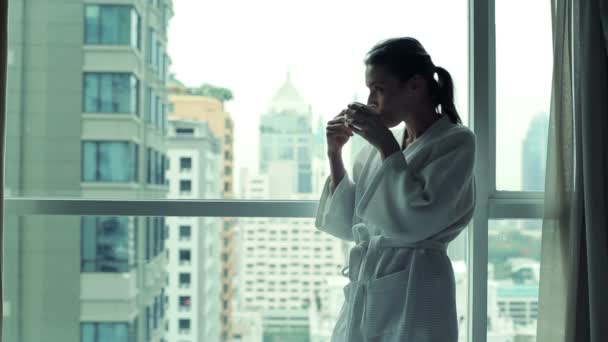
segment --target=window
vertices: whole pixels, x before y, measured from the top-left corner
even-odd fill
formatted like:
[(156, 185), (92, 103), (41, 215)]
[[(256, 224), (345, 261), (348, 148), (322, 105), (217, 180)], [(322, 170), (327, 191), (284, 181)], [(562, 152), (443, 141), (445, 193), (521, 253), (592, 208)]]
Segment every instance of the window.
[(188, 319), (179, 319), (178, 324), (179, 334), (186, 334), (190, 333), (190, 320)]
[(154, 99), (156, 98), (154, 90), (150, 87), (147, 87), (146, 90), (145, 100), (146, 104), (145, 117), (145, 122), (151, 126), (154, 122), (153, 118), (156, 116), (156, 103)]
[(152, 149), (150, 148), (146, 148), (146, 182), (149, 184), (153, 184), (153, 176), (152, 178), (154, 166), (155, 164), (153, 158), (154, 158), (154, 154)]
[[(547, 145), (552, 73), (552, 58), (551, 11), (540, 3), (529, 4), (521, 0), (504, 2), (496, 1), (496, 145), (495, 159), (496, 163), (496, 185), (497, 190), (544, 192), (545, 165), (547, 158)], [(528, 56), (512, 53), (515, 48), (534, 49), (535, 53)], [(522, 85), (517, 75), (529, 74), (535, 76), (529, 77)], [(529, 6), (525, 12), (521, 12), (521, 5)], [(527, 32), (523, 36), (518, 32)]]
[(163, 184), (164, 180), (162, 179), (163, 171), (163, 165), (162, 156), (160, 152), (156, 151), (153, 152), (154, 156), (154, 174), (153, 172), (154, 178), (154, 184)]
[(194, 134), (194, 129), (192, 128), (176, 128), (175, 131), (176, 135), (181, 136), (193, 136)]
[[(373, 23), (365, 27), (365, 32), (356, 31), (359, 28), (353, 27), (353, 30), (347, 30), (339, 34), (344, 34), (346, 39), (349, 36), (359, 38), (351, 42), (361, 42), (361, 45), (349, 46), (345, 49), (344, 46), (337, 45), (336, 54), (328, 53), (327, 55), (336, 58), (333, 60), (329, 60), (325, 64), (332, 67), (331, 73), (323, 73), (335, 75), (335, 79), (331, 79), (320, 85), (318, 84), (315, 85), (317, 91), (326, 93), (328, 89), (323, 87), (332, 87), (333, 89), (343, 89), (343, 93), (337, 94), (336, 98), (346, 99), (346, 102), (354, 97), (359, 97), (359, 99), (364, 99), (367, 91), (363, 88), (363, 72), (357, 73), (356, 70), (357, 66), (362, 70), (364, 70), (361, 61), (362, 55), (370, 47), (370, 42), (386, 37), (387, 32), (393, 32), (395, 35), (407, 34), (410, 31), (412, 35), (419, 36), (433, 57), (434, 61), (439, 65), (446, 67), (452, 74), (458, 87), (456, 94), (460, 103), (458, 103), (458, 109), (464, 114), (468, 112), (467, 107), (468, 103), (466, 102), (470, 92), (467, 91), (467, 78), (469, 74), (477, 80), (474, 82), (478, 87), (481, 84), (488, 87), (488, 96), (484, 95), (482, 99), (478, 94), (471, 94), (471, 98), (476, 97), (476, 102), (470, 105), (471, 109), (475, 109), (470, 111), (478, 116), (483, 116), (494, 124), (498, 124), (492, 129), (484, 125), (480, 125), (478, 121), (474, 128), (478, 129), (480, 134), (482, 132), (492, 131), (492, 129), (506, 127), (501, 125), (494, 112), (495, 108), (490, 108), (482, 104), (484, 102), (492, 104), (492, 99), (496, 98), (498, 107), (510, 100), (493, 93), (494, 84), (486, 84), (482, 80), (493, 79), (487, 76), (493, 75), (483, 68), (487, 65), (491, 69), (497, 67), (497, 82), (501, 77), (509, 72), (500, 68), (511, 63), (512, 65), (516, 60), (509, 61), (508, 56), (502, 56), (500, 53), (493, 54), (492, 49), (495, 45), (491, 37), (487, 40), (471, 42), (471, 44), (468, 44), (467, 37), (469, 37), (469, 32), (467, 32), (467, 2), (458, 1), (440, 4), (447, 7), (441, 7), (445, 9), (445, 12), (450, 14), (446, 20), (439, 18), (443, 14), (432, 10), (438, 4), (433, 0), (426, 2), (407, 3), (407, 6), (423, 6), (416, 11), (403, 11), (398, 3), (385, 1), (390, 6), (395, 8), (388, 13), (398, 13), (399, 20), (394, 20), (397, 24), (392, 24), (393, 20), (382, 19), (383, 21), (374, 23), (379, 25), (374, 25)], [(15, 194), (31, 194), (32, 187), (36, 185), (39, 179), (42, 180), (42, 171), (31, 177), (31, 179), (26, 178), (30, 176), (25, 176), (21, 182), (21, 178), (14, 175), (25, 175), (36, 172), (37, 166), (26, 163), (29, 159), (35, 159), (39, 154), (46, 156), (49, 161), (49, 166), (57, 161), (73, 160), (74, 152), (62, 151), (63, 149), (57, 149), (53, 154), (44, 153), (51, 150), (46, 148), (44, 145), (51, 145), (46, 142), (38, 143), (39, 138), (30, 140), (27, 133), (30, 130), (33, 132), (30, 134), (38, 138), (45, 131), (54, 134), (55, 131), (52, 130), (53, 125), (51, 123), (59, 123), (61, 127), (67, 129), (69, 126), (68, 123), (74, 123), (76, 120), (70, 120), (74, 115), (80, 113), (83, 106), (80, 100), (86, 103), (84, 107), (93, 108), (94, 110), (103, 112), (102, 107), (107, 107), (111, 109), (113, 102), (123, 103), (112, 98), (114, 94), (106, 90), (113, 87), (107, 87), (108, 82), (100, 78), (99, 80), (95, 79), (85, 85), (81, 83), (86, 83), (86, 79), (83, 81), (79, 75), (85, 71), (78, 71), (75, 85), (69, 82), (71, 77), (66, 77), (61, 80), (66, 82), (66, 89), (83, 89), (79, 94), (74, 94), (60, 101), (47, 101), (41, 109), (47, 111), (35, 116), (29, 115), (23, 110), (18, 109), (21, 107), (17, 105), (7, 105), (8, 117), (7, 121), (14, 120), (14, 118), (23, 118), (25, 121), (8, 127), (26, 127), (26, 129), (18, 133), (23, 135), (23, 139), (8, 140), (7, 149), (10, 150), (8, 155), (20, 155), (20, 161), (26, 162), (23, 166), (25, 169), (21, 169), (18, 167), (22, 163), (7, 163), (7, 185), (9, 189), (15, 189), (7, 193), (15, 196)], [(19, 49), (22, 46), (29, 46), (37, 41), (41, 41), (40, 38), (45, 39), (48, 32), (45, 31), (39, 27), (34, 27), (27, 32), (31, 33), (26, 35), (13, 35), (15, 52), (13, 56), (18, 62), (8, 66), (10, 68), (9, 77), (15, 77), (10, 75), (19, 75), (19, 70), (23, 70), (26, 75), (32, 71), (36, 70), (35, 68), (44, 68), (44, 65), (57, 66), (62, 63), (57, 62), (71, 63), (71, 60), (62, 61), (58, 60), (57, 56), (63, 57), (66, 53), (57, 53), (62, 51), (63, 47), (54, 47), (52, 44), (45, 44), (43, 49), (49, 53), (38, 56), (48, 63), (40, 63), (38, 59), (27, 58), (27, 52)], [(260, 147), (251, 143), (252, 141), (257, 141), (256, 139), (246, 142), (241, 139), (242, 135), (234, 135), (234, 133), (229, 132), (227, 141), (241, 151), (246, 151), (236, 157), (245, 155), (249, 160), (237, 160), (236, 165), (248, 166), (250, 174), (256, 173), (259, 168), (259, 160), (252, 160), (254, 157), (249, 157), (258, 153), (266, 158), (279, 158), (279, 150), (273, 147), (281, 145), (278, 139), (275, 142), (270, 142), (264, 150)], [(155, 61), (161, 58), (157, 58), (157, 54), (154, 53), (158, 45), (158, 40), (162, 40), (161, 45), (164, 45), (165, 34), (161, 34), (161, 38), (155, 35), (155, 31), (160, 32), (161, 28), (156, 25), (155, 20), (150, 20), (148, 12), (152, 13), (153, 16), (158, 16), (155, 10), (149, 10), (150, 6), (144, 7), (146, 10), (141, 13), (142, 22), (147, 24), (141, 28), (142, 42), (142, 48), (145, 52), (144, 57), (147, 65), (157, 65), (158, 63)], [(122, 200), (133, 198), (136, 203), (135, 206), (141, 198), (152, 199), (151, 196), (157, 196), (155, 199), (166, 199), (166, 192), (153, 188), (151, 190), (149, 187), (136, 188), (136, 185), (129, 184), (129, 187), (133, 187), (133, 192), (115, 191), (113, 189), (100, 189), (103, 184), (94, 184), (97, 187), (99, 185), (100, 191), (90, 194), (90, 196), (101, 196), (103, 190), (103, 194), (112, 194), (118, 198), (119, 202), (110, 202), (109, 200), (107, 206), (103, 205), (104, 211), (106, 208), (116, 208), (117, 204), (123, 205)], [(49, 82), (40, 82), (33, 91), (23, 86), (19, 79), (8, 79), (9, 89), (11, 95), (8, 100), (14, 104), (27, 103), (27, 99), (36, 98), (36, 93), (49, 90), (49, 98), (51, 99), (53, 88), (60, 88), (48, 84)], [(68, 169), (77, 170), (82, 165), (82, 175), (93, 175), (90, 179), (97, 179), (97, 168), (108, 163), (108, 161), (102, 160), (97, 164), (97, 146), (87, 145), (86, 148), (93, 151), (94, 158), (82, 156), (82, 161), (77, 159), (76, 164), (70, 164)], [(306, 59), (294, 61), (294, 65), (297, 65), (297, 69), (294, 68), (291, 75), (291, 82), (294, 87), (301, 90), (301, 93), (305, 95), (311, 93), (310, 89), (306, 89), (305, 85), (309, 80), (306, 78), (312, 74), (309, 71)], [(52, 196), (70, 190), (69, 188), (59, 189), (62, 184), (71, 184), (67, 178), (68, 173), (48, 172), (60, 175), (65, 178), (51, 178), (49, 174), (48, 183), (41, 183), (35, 195)], [(302, 52), (306, 50), (315, 51), (315, 48), (320, 46), (331, 48), (333, 46), (331, 42), (335, 42), (335, 38), (330, 30), (322, 30), (323, 32), (330, 32), (330, 34), (323, 35), (329, 38), (330, 45), (320, 39), (309, 39), (309, 40), (295, 39), (303, 49), (291, 49), (287, 46), (286, 51), (293, 51), (292, 55), (296, 57), (305, 55)], [(179, 47), (185, 44), (178, 41), (170, 41), (170, 45), (175, 44), (175, 48), (170, 54), (175, 57), (174, 61), (180, 61), (172, 66), (178, 77), (187, 73), (192, 67), (182, 63), (184, 59), (179, 57), (185, 53), (193, 53), (188, 50), (197, 49), (199, 46), (192, 45), (187, 47)], [(299, 136), (298, 134), (294, 134), (291, 137), (294, 144), (294, 154), (296, 157), (300, 155), (300, 152), (306, 152), (303, 155), (314, 156), (314, 153), (308, 153), (312, 151), (300, 151), (299, 148), (307, 144), (312, 143), (311, 138), (314, 139), (314, 130), (316, 122), (310, 123), (310, 127), (305, 128), (308, 133), (312, 128), (313, 134), (306, 133), (307, 136)], [(309, 189), (306, 179), (310, 174), (306, 168), (311, 165), (307, 159), (301, 162), (302, 170), (298, 168), (292, 170), (293, 178), (298, 180), (293, 189)], [(146, 119), (151, 123), (156, 121), (158, 111), (164, 113), (162, 108), (155, 110), (152, 115), (152, 108), (157, 106), (157, 94), (151, 94), (152, 89), (146, 90), (145, 100), (141, 102), (149, 113)], [(480, 135), (479, 146), (493, 146), (496, 145), (498, 150), (501, 148), (497, 146), (510, 141), (503, 133), (501, 138), (499, 131), (497, 133), (500, 138), (495, 141), (493, 140), (495, 137), (492, 136), (488, 137), (481, 134)], [(482, 319), (472, 320), (471, 317), (484, 317), (485, 322), (486, 312), (484, 311), (488, 308), (484, 307), (483, 308), (473, 306), (473, 311), (481, 312), (481, 314), (473, 312), (467, 312), (465, 318), (469, 323), (462, 326), (460, 331), (466, 331), (466, 325), (474, 326)], [(288, 34), (293, 36), (299, 36), (297, 31), (289, 31), (303, 26), (297, 21), (306, 17), (306, 13), (302, 13), (304, 15), (293, 17), (284, 12), (283, 18), (293, 18), (293, 25), (282, 25), (281, 28)], [(492, 16), (494, 14), (484, 10), (484, 1), (473, 0), (470, 5), (475, 8), (476, 19), (479, 15), (483, 20), (485, 15), (490, 14), (489, 24), (492, 29), (494, 27), (494, 19)], [(200, 20), (195, 23), (202, 26), (195, 30), (186, 24), (183, 31), (177, 31), (179, 35), (184, 37), (188, 31), (201, 35), (201, 39), (205, 39), (201, 32), (213, 32), (213, 30), (205, 30), (206, 21)], [(244, 215), (240, 208), (233, 203), (219, 203), (218, 212), (230, 212), (230, 214), (235, 216)], [(315, 108), (315, 112), (324, 113), (329, 112), (322, 108), (329, 108), (330, 104), (318, 103), (316, 98), (323, 98), (318, 96), (306, 98), (306, 96), (303, 96), (306, 102), (312, 102), (310, 107)], [(479, 206), (492, 208), (490, 216), (497, 212), (495, 209), (503, 210), (495, 205), (492, 200), (488, 200), (489, 194), (481, 194), (478, 204)], [(483, 239), (473, 239), (469, 241), (481, 241), (480, 245), (471, 246), (472, 253), (489, 253), (483, 258), (490, 257), (489, 245), (483, 242)], [(496, 179), (478, 179), (479, 183), (497, 185), (498, 189), (506, 189), (508, 186), (501, 187), (498, 179), (500, 178), (497, 173), (501, 172), (501, 167), (498, 170), (491, 169), (489, 172), (496, 176)], [(475, 297), (484, 298), (488, 286), (485, 273), (476, 277), (470, 277), (478, 283), (481, 282), (484, 289), (483, 291), (473, 291), (472, 293), (480, 293)], [(490, 222), (493, 219), (488, 217), (477, 219), (475, 231), (489, 233), (485, 226), (492, 223)], [(152, 183), (156, 173), (153, 172), (153, 165), (157, 165), (152, 161), (153, 157), (145, 158), (147, 164), (149, 161), (150, 165), (145, 172), (141, 173), (146, 175), (146, 179), (150, 179), (149, 183)], [(146, 84), (148, 81), (148, 75), (152, 75), (152, 82), (154, 82), (155, 93), (164, 94), (165, 90), (162, 84), (154, 80), (155, 77), (151, 70), (146, 70)], [(76, 98), (76, 113), (73, 113), (68, 108), (55, 109), (52, 105), (61, 102), (69, 105), (70, 101)], [(89, 36), (89, 33), (98, 32), (98, 36), (101, 35), (100, 29), (98, 26), (96, 31), (92, 21), (85, 20), (84, 24), (86, 24), (84, 40)], [(211, 54), (221, 51), (221, 55), (226, 53), (226, 49), (230, 48), (229, 39), (221, 40), (227, 44), (219, 46), (217, 49), (206, 49), (205, 53)], [(255, 87), (269, 94), (273, 92), (270, 88), (279, 89), (281, 84), (271, 84), (269, 87), (257, 81)], [(151, 230), (144, 236), (142, 228), (140, 241), (143, 247), (145, 239), (154, 240), (153, 224), (151, 223), (145, 230)], [(210, 68), (217, 71), (218, 74), (225, 73), (227, 66), (221, 60), (218, 63), (208, 63)], [(153, 146), (148, 145), (147, 132), (137, 132), (137, 141), (141, 140), (141, 148), (149, 148)], [(326, 7), (318, 13), (322, 13), (318, 23), (322, 27), (326, 13), (328, 18), (334, 17), (331, 12), (332, 6)], [(441, 39), (437, 38), (436, 22), (437, 20), (446, 24), (451, 30), (442, 30)], [(70, 131), (68, 135), (75, 138), (71, 140), (71, 144), (76, 144), (75, 147), (77, 150), (80, 146), (79, 131)], [(500, 214), (512, 218), (513, 220), (519, 220), (522, 213), (514, 210)], [(185, 128), (182, 132), (170, 132), (175, 135), (194, 136), (194, 128)], [(83, 8), (85, 15), (92, 18), (99, 18), (101, 20), (101, 9), (96, 14), (94, 10), (88, 13), (86, 5)], [(279, 215), (288, 211), (282, 211), (283, 206), (270, 207), (272, 204), (266, 203), (268, 206), (264, 207), (264, 202), (260, 208), (271, 211), (274, 210), (281, 210)], [(508, 25), (501, 24), (501, 21), (497, 19), (497, 35), (503, 34), (498, 31), (508, 32)], [(516, 278), (526, 279), (529, 276), (529, 271), (519, 270), (514, 272)], [(503, 39), (503, 44), (499, 36), (497, 47), (499, 51), (513, 50), (508, 47)], [(471, 37), (478, 37), (478, 32), (488, 33), (487, 27), (477, 27), (478, 29), (470, 32)], [(342, 86), (339, 83), (337, 87), (334, 81), (342, 79), (342, 84), (360, 85), (361, 89), (354, 89)], [(287, 203), (285, 208), (289, 208), (290, 213), (292, 208), (303, 208), (302, 202)], [(243, 34), (251, 34), (255, 38), (263, 37), (255, 31), (256, 27), (250, 25), (249, 27), (252, 28)], [(270, 113), (266, 113), (269, 103), (260, 103), (261, 110), (255, 112), (265, 115)], [(19, 26), (15, 26), (15, 23), (21, 23), (22, 21), (13, 21), (13, 25), (9, 19), (9, 25), (12, 25), (10, 32), (18, 32)], [(83, 41), (83, 32), (79, 32), (73, 45), (76, 46)], [(85, 58), (88, 66), (90, 63), (97, 63), (86, 55), (86, 50), (97, 50), (89, 47), (85, 48)], [(93, 65), (91, 70), (108, 70), (104, 69), (105, 61), (99, 65)], [(527, 136), (527, 130), (516, 134), (518, 135), (516, 140), (523, 141), (524, 137)], [(32, 117), (47, 116), (34, 124), (33, 122), (26, 122)], [(476, 62), (471, 64), (476, 69), (468, 71), (467, 65), (469, 57)], [(505, 114), (504, 117), (508, 117), (509, 111), (507, 109), (498, 109), (498, 116), (503, 116), (501, 113)], [(502, 155), (500, 152), (490, 151), (490, 159), (494, 159), (497, 163), (501, 161), (496, 161), (496, 155)], [(226, 182), (217, 184), (221, 187), (223, 186), (226, 191), (229, 191), (231, 183)], [(115, 60), (114, 55), (109, 53), (113, 49), (104, 49), (104, 53), (108, 52), (108, 62), (110, 59), (113, 61)], [(187, 13), (189, 9), (192, 13), (192, 8), (188, 8), (188, 4), (180, 5), (182, 9), (180, 11)], [(163, 141), (153, 142), (154, 149), (158, 149), (158, 146), (164, 146)], [(485, 270), (487, 265), (475, 265), (474, 270)], [(505, 310), (510, 310), (509, 300), (500, 300), (504, 303)], [(529, 5), (516, 2), (511, 6), (522, 8)], [(284, 63), (280, 61), (271, 61), (274, 65), (281, 65), (279, 68), (284, 69)], [(78, 51), (78, 56), (75, 57), (82, 62), (82, 49), (74, 49)], [(361, 6), (350, 4), (354, 11), (361, 11)], [(318, 68), (319, 63), (313, 59), (308, 64)], [(112, 133), (123, 132), (122, 127), (117, 125), (121, 129), (107, 130)], [(28, 142), (28, 146), (18, 146), (18, 140)], [(478, 328), (474, 329), (478, 334), (481, 331), (485, 334), (486, 327)], [(111, 101), (103, 100), (104, 94), (110, 93)], [(72, 208), (83, 208), (82, 203), (74, 203)], [(177, 259), (179, 254), (171, 250), (172, 259)], [(275, 127), (271, 125), (267, 125), (269, 132), (276, 134), (273, 131)], [(313, 226), (303, 223), (302, 230), (306, 230)], [(514, 187), (524, 182), (522, 179), (513, 182)], [(256, 75), (249, 75), (251, 79), (265, 81), (260, 77), (252, 77)], [(503, 89), (510, 86), (507, 83), (501, 84), (498, 87)], [(460, 265), (466, 276), (467, 264)], [(153, 248), (151, 247), (145, 251), (150, 255), (153, 254)], [(474, 56), (467, 56), (469, 45)], [(113, 167), (119, 168), (130, 163), (128, 160), (127, 163), (117, 166), (112, 163)], [(490, 164), (487, 160), (481, 160), (483, 166), (487, 164), (491, 168)], [(176, 189), (179, 189), (179, 178), (174, 183)], [(295, 122), (295, 125), (304, 124), (309, 126), (308, 122)], [(229, 105), (235, 104), (235, 108), (243, 103), (230, 102)], [(429, 16), (432, 15), (435, 20), (430, 20), (424, 13), (428, 13)], [(478, 290), (479, 284), (468, 284)], [(234, 101), (241, 101), (243, 96), (237, 96)], [(478, 336), (469, 336), (469, 340), (476, 340)], [(378, 31), (374, 31), (370, 27), (383, 28)], [(26, 155), (31, 151), (36, 151), (36, 157), (33, 152), (31, 156)], [(513, 23), (513, 20), (504, 20), (503, 23)], [(285, 73), (285, 70), (275, 70), (276, 73)], [(25, 17), (32, 14), (26, 11), (23, 14)], [(472, 304), (474, 304), (478, 298), (471, 298)], [(515, 149), (520, 150), (521, 144), (517, 143), (515, 145), (518, 145)], [(327, 242), (325, 236), (319, 244)], [(338, 55), (343, 50), (346, 51), (345, 55)], [(170, 212), (176, 209), (172, 203)], [(174, 328), (177, 322), (171, 321), (171, 324)], [(490, 186), (490, 191), (494, 195), (493, 186)], [(268, 70), (265, 66), (256, 69)], [(525, 111), (537, 112), (537, 110), (529, 110), (526, 108)], [(476, 20), (474, 24), (478, 26), (480, 21)], [(283, 246), (277, 242), (277, 249)], [(253, 98), (257, 98), (253, 93), (249, 95)], [(160, 150), (156, 151), (162, 155), (164, 151)], [(40, 208), (31, 204), (30, 208)], [(52, 11), (47, 14), (51, 16), (55, 13)], [(499, 11), (498, 5), (496, 13), (500, 13), (504, 11)], [(210, 74), (201, 70), (201, 74)], [(530, 73), (531, 77), (535, 77), (535, 73)], [(116, 92), (119, 96), (125, 92)], [(42, 130), (35, 128), (38, 126), (42, 126)], [(252, 150), (241, 149), (244, 146)], [(60, 215), (62, 209), (56, 209)], [(82, 13), (77, 13), (77, 17), (82, 16)], [(167, 58), (162, 58), (165, 63), (167, 63)], [(333, 250), (340, 251), (340, 246)], [(274, 120), (269, 120), (269, 122), (263, 122), (264, 125)], [(484, 51), (479, 51), (479, 47), (482, 47)], [(500, 60), (495, 62), (494, 56)], [(237, 175), (236, 169), (231, 171)], [(155, 244), (152, 242), (147, 245), (152, 246)], [(135, 141), (136, 138), (125, 140)], [(25, 21), (35, 24), (35, 21)], [(82, 27), (74, 29), (81, 31)], [(310, 44), (310, 46), (302, 46), (302, 41), (304, 45)], [(205, 46), (204, 44), (199, 44), (201, 48)], [(116, 183), (108, 185), (115, 187)], [(229, 14), (224, 17), (230, 19)], [(54, 22), (55, 18), (48, 18)], [(360, 53), (353, 53), (353, 51), (360, 51)], [(53, 109), (46, 110), (46, 106)], [(102, 127), (95, 127), (95, 129), (102, 129)], [(270, 141), (276, 137), (269, 137)], [(314, 146), (323, 148), (322, 142), (320, 146)], [(151, 156), (154, 155), (153, 150), (150, 153)], [(284, 226), (289, 229), (290, 224)], [(120, 108), (124, 107), (123, 105), (117, 105)], [(311, 182), (311, 185), (316, 185), (315, 182)], [(28, 223), (23, 224), (29, 228)], [(257, 61), (261, 63), (265, 62), (262, 60)], [(134, 207), (132, 203), (129, 207), (132, 208)], [(240, 85), (238, 89), (244, 89)], [(504, 128), (508, 135), (508, 129)], [(517, 166), (515, 168), (519, 170), (521, 168)], [(27, 209), (35, 211), (39, 209)], [(103, 214), (99, 213), (95, 215), (99, 216)], [(494, 238), (488, 235), (488, 239)], [(309, 261), (310, 259), (303, 259), (304, 261)], [(509, 4), (504, 4), (503, 6), (509, 6)], [(351, 54), (352, 58), (347, 60)], [(52, 201), (53, 199), (42, 199)], [(122, 90), (124, 87), (117, 87)], [(164, 100), (161, 95), (161, 102)], [(204, 161), (201, 161), (201, 164), (204, 165)], [(81, 195), (78, 188), (78, 195)], [(178, 17), (183, 14), (178, 13)], [(149, 27), (149, 25), (154, 25), (154, 27)], [(177, 28), (178, 25), (171, 26)], [(193, 41), (185, 39), (183, 41)], [(79, 122), (76, 126), (81, 126)], [(504, 161), (509, 162), (509, 158)], [(22, 189), (20, 184), (24, 184)], [(500, 192), (495, 195), (500, 196)], [(267, 277), (265, 272), (263, 277)], [(514, 36), (517, 32), (513, 31)], [(369, 20), (378, 20), (373, 18)], [(71, 39), (66, 36), (65, 39)], [(199, 65), (202, 68), (206, 66)], [(225, 126), (228, 126), (228, 123), (225, 123)], [(283, 139), (284, 136), (278, 136)], [(535, 170), (532, 173), (537, 174)], [(535, 181), (536, 184), (541, 182)], [(247, 237), (243, 239), (245, 242)], [(171, 279), (175, 279), (173, 275)], [(24, 296), (28, 294), (24, 292)], [(274, 18), (276, 13), (273, 13)], [(117, 114), (114, 117), (119, 117)], [(174, 167), (174, 170), (179, 168)], [(288, 272), (292, 271), (285, 269)], [(123, 50), (122, 48), (116, 50)], [(253, 91), (258, 89), (251, 89)], [(93, 160), (95, 163), (89, 161)], [(50, 168), (48, 170), (55, 170)], [(10, 202), (15, 203), (19, 201)], [(337, 257), (340, 253), (336, 254)], [(485, 24), (485, 21), (481, 20)], [(365, 39), (359, 39), (365, 37)], [(20, 56), (26, 56), (22, 58)], [(152, 60), (154, 58), (154, 64)], [(240, 174), (240, 168), (238, 174)], [(458, 260), (464, 260), (464, 258)]]
[(130, 142), (111, 142), (83, 141), (82, 146), (83, 152), (82, 180), (86, 182), (136, 182), (138, 179), (138, 145)]
[(190, 171), (190, 170), (192, 167), (192, 159), (189, 157), (181, 157), (180, 160), (180, 171)]
[(155, 42), (156, 38), (154, 30), (152, 28), (148, 28), (147, 32), (146, 41), (146, 60), (149, 66), (155, 66), (156, 62), (155, 58), (156, 54), (154, 53), (154, 49), (156, 45)]
[(180, 265), (189, 265), (191, 261), (191, 251), (182, 249), (183, 250), (179, 250), (179, 261)]
[(162, 31), (166, 33), (168, 29), (170, 14), (170, 10), (169, 8), (166, 4), (162, 6), (161, 13), (161, 18), (162, 22), (161, 27)]
[(178, 309), (180, 311), (190, 311), (191, 305), (191, 297), (189, 296), (179, 296)]
[(84, 75), (84, 106), (83, 111), (87, 113), (132, 113), (138, 116), (139, 83), (138, 79), (133, 75), (129, 73), (108, 73), (86, 72)]
[(232, 168), (230, 166), (226, 166), (224, 172), (224, 174), (228, 176), (232, 175)]
[(159, 308), (161, 320), (165, 315), (165, 306), (166, 308), (165, 301), (166, 303), (165, 288), (161, 289), (161, 293), (159, 297)]
[(130, 45), (137, 48), (139, 47), (139, 34), (140, 18), (135, 9), (131, 6), (109, 5), (85, 5), (85, 44), (92, 44), (115, 45)]
[(107, 341), (124, 342), (130, 342), (129, 335), (134, 332), (133, 326), (126, 323), (100, 322), (80, 322), (81, 335), (80, 340), (82, 342), (103, 342)]
[(191, 191), (191, 187), (192, 185), (190, 180), (180, 180), (180, 193), (190, 193)]
[(191, 279), (191, 274), (189, 273), (179, 273), (179, 287), (182, 288), (188, 288), (190, 287)]
[(191, 226), (187, 225), (183, 225), (179, 226), (179, 239), (182, 240), (186, 240), (186, 241), (190, 240), (191, 236)]
[(159, 308), (158, 297), (154, 297), (153, 308), (153, 329), (157, 329), (158, 328), (159, 312)]
[(151, 148), (147, 148), (146, 153), (146, 180), (147, 184), (163, 185), (167, 184), (166, 173), (168, 162), (168, 158), (161, 153)]
[(81, 272), (127, 272), (130, 270), (129, 239), (129, 217), (95, 217), (87, 216), (81, 218)]

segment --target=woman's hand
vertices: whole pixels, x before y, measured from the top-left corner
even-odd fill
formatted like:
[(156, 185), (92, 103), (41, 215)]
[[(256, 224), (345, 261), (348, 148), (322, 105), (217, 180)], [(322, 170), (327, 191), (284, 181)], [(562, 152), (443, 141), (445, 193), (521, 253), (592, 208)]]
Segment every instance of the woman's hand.
[(346, 111), (346, 120), (353, 132), (359, 135), (369, 142), (373, 146), (378, 149), (384, 159), (393, 153), (400, 150), (399, 144), (395, 139), (393, 135), (386, 125), (381, 120), (380, 114), (375, 108), (359, 103), (351, 103)]
[(351, 127), (346, 125), (346, 121), (345, 110), (339, 114), (327, 123), (326, 130), (326, 134), (328, 150), (328, 155), (332, 155), (339, 154), (343, 147), (353, 134), (353, 131)]

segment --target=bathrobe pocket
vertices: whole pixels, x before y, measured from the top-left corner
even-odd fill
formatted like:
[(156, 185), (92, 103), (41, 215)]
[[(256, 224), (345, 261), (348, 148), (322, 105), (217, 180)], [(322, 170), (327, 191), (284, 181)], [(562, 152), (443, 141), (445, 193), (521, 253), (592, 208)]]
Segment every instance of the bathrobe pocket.
[(363, 319), (363, 329), (366, 339), (370, 339), (397, 331), (401, 323), (405, 305), (407, 287), (410, 270), (408, 269), (401, 271), (376, 279), (370, 281), (366, 295), (364, 316)]

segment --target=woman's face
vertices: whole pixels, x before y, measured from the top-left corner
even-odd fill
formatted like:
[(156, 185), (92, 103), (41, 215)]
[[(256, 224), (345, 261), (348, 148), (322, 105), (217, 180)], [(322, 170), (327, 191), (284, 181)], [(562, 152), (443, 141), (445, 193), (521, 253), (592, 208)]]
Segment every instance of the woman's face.
[(387, 69), (381, 66), (368, 65), (366, 69), (366, 84), (369, 90), (369, 94), (367, 104), (380, 112), (382, 120), (387, 127), (391, 128), (396, 126), (402, 122), (407, 114), (405, 109), (409, 108), (408, 103), (411, 102), (410, 98), (413, 94), (408, 89), (407, 82), (402, 82), (398, 79), (389, 73)]

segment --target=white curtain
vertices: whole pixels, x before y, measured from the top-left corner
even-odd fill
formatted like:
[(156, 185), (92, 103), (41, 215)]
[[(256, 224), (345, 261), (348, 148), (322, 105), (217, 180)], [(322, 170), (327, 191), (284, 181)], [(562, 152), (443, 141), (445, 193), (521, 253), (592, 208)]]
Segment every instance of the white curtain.
[(608, 5), (605, 0), (552, 0), (553, 38), (553, 82), (549, 134), (541, 265), (541, 279), (539, 304), (538, 341), (557, 342), (565, 341), (580, 342), (587, 341), (608, 342), (608, 116)]

